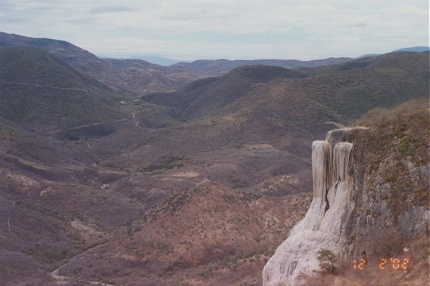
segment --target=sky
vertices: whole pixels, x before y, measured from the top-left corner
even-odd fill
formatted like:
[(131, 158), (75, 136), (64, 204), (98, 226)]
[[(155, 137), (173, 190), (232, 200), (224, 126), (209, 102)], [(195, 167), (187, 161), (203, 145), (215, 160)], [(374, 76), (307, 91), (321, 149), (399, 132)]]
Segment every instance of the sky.
[(334, 57), (355, 57), (366, 54), (383, 53), (406, 47), (429, 45), (429, 0), (258, 0), (105, 0), (0, 0), (0, 31), (32, 37), (48, 38), (68, 41), (99, 56), (125, 58), (147, 55), (161, 56), (181, 60), (212, 59), (292, 59), (307, 60)]

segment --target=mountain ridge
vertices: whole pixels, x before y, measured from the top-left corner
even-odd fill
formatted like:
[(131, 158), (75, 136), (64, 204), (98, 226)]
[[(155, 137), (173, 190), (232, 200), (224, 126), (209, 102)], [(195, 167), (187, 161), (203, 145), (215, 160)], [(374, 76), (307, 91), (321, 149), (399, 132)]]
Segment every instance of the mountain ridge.
[(29, 129), (39, 132), (46, 132), (57, 129), (73, 127), (79, 125), (118, 119), (127, 116), (125, 112), (120, 110), (117, 98), (130, 96), (125, 94), (119, 95), (112, 92), (110, 88), (87, 76), (83, 75), (65, 63), (42, 49), (30, 47), (16, 47), (12, 48), (0, 48), (0, 84), (3, 88), (0, 92), (0, 99), (2, 103), (0, 109), (0, 116)]
[[(377, 153), (394, 151), (416, 157), (413, 150), (422, 150), (423, 130), (403, 129), (401, 122), (382, 109), (410, 99), (428, 97), (428, 53), (394, 53), (375, 58), (359, 59), (325, 67), (287, 69), (273, 66), (241, 66), (221, 76), (188, 82), (182, 78), (184, 87), (170, 93), (151, 93), (139, 99), (140, 90), (159, 84), (165, 78), (158, 68), (141, 61), (95, 60), (87, 64), (90, 72), (84, 73), (60, 58), (38, 48), (11, 47), (1, 58), (0, 75), (13, 82), (33, 85), (3, 85), (0, 90), (0, 215), (7, 219), (0, 220), (0, 280), (10, 284), (41, 285), (99, 283), (118, 285), (134, 284), (139, 285), (256, 285), (261, 284), (261, 269), (295, 224), (302, 219), (311, 199), (311, 143), (339, 124), (347, 125), (373, 107), (371, 114), (395, 119), (396, 127), (384, 126), (384, 141), (378, 140), (378, 133), (360, 146), (369, 152), (363, 166), (377, 167), (383, 158)], [(134, 93), (124, 92), (126, 88), (111, 81), (111, 71), (137, 86)], [(149, 68), (161, 81), (146, 80), (142, 75)], [(396, 109), (395, 114), (414, 124), (407, 114)], [(389, 203), (396, 209), (405, 192)], [(394, 175), (377, 172), (390, 180), (405, 177)], [(422, 188), (414, 188), (415, 194), (422, 194)], [(16, 52), (16, 57), (5, 56)]]
[(166, 67), (154, 64), (141, 60), (126, 59), (126, 60), (99, 58), (89, 52), (82, 49), (68, 42), (50, 39), (40, 38), (33, 38), (0, 32), (0, 46), (4, 47), (11, 46), (35, 46), (46, 50), (56, 55), (84, 74), (94, 78), (105, 84), (111, 88), (118, 91), (124, 90), (132, 92), (138, 95), (143, 95), (148, 93), (174, 91), (197, 79), (222, 75), (237, 67), (250, 64), (267, 64), (290, 68), (300, 66), (316, 66), (325, 65), (349, 60), (345, 58), (308, 61), (284, 60), (233, 61), (225, 60), (199, 60), (192, 63), (179, 63)]
[[(217, 113), (216, 105), (221, 111), (221, 107), (232, 104), (239, 98), (254, 91), (265, 94), (270, 94), (275, 87), (278, 94), (277, 100), (295, 94), (303, 94), (302, 98), (309, 98), (321, 105), (336, 112), (339, 120), (344, 122), (368, 111), (374, 107), (387, 107), (389, 103), (400, 103), (405, 95), (410, 99), (424, 96), (429, 92), (426, 79), (429, 75), (427, 62), (428, 54), (424, 53), (392, 53), (373, 58), (358, 59), (332, 66), (313, 68), (303, 68), (296, 70), (284, 70), (285, 74), (292, 73), (293, 77), (283, 76), (275, 77), (267, 82), (261, 81), (253, 81), (251, 77), (247, 77), (242, 71), (250, 71), (269, 74), (280, 68), (267, 66), (246, 66), (234, 70), (222, 77), (208, 79), (197, 81), (177, 93), (165, 93), (149, 94), (142, 97), (144, 101), (176, 109), (182, 119), (188, 120), (193, 118), (193, 106), (198, 105), (209, 114)], [(253, 101), (264, 100), (264, 96), (259, 96), (255, 94)], [(405, 76), (405, 80), (400, 84), (396, 77)], [(220, 102), (216, 104), (210, 103), (219, 98)], [(236, 110), (244, 109), (236, 106)], [(413, 76), (406, 77), (407, 73)], [(226, 98), (221, 100), (222, 96)]]

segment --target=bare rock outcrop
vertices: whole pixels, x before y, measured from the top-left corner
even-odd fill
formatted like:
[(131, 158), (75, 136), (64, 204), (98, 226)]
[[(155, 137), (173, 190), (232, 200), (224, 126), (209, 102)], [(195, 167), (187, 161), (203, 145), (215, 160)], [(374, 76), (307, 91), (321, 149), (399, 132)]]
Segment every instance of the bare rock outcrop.
[[(313, 200), (306, 215), (291, 231), (287, 239), (281, 244), (265, 266), (263, 272), (263, 285), (267, 286), (276, 285), (300, 285), (300, 274), (312, 275), (314, 270), (319, 270), (319, 264), (317, 258), (317, 251), (321, 249), (330, 249), (339, 256), (345, 258), (352, 257), (364, 250), (371, 252), (364, 237), (371, 235), (372, 229), (394, 225), (405, 233), (412, 234), (421, 231), (427, 227), (429, 213), (428, 206), (417, 206), (411, 205), (405, 206), (405, 211), (395, 214), (387, 205), (387, 201), (373, 195), (369, 187), (369, 182), (373, 182), (378, 190), (391, 187), (381, 182), (378, 186), (376, 171), (371, 174), (366, 173), (366, 162), (357, 160), (358, 151), (362, 152), (364, 148), (355, 148), (353, 138), (359, 133), (361, 137), (369, 130), (346, 128), (328, 132), (324, 141), (314, 141), (312, 145)], [(405, 165), (409, 166), (413, 175), (428, 178), (428, 165), (418, 166), (406, 161)]]

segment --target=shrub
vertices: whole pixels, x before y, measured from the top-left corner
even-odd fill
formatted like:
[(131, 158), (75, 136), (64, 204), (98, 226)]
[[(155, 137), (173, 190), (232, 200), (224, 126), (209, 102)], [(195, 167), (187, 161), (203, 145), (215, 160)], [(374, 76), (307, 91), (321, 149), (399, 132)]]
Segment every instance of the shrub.
[(317, 260), (319, 261), (319, 265), (322, 271), (333, 274), (334, 272), (335, 274), (336, 267), (335, 269), (335, 264), (337, 260), (337, 257), (334, 252), (328, 249), (322, 249), (317, 252)]

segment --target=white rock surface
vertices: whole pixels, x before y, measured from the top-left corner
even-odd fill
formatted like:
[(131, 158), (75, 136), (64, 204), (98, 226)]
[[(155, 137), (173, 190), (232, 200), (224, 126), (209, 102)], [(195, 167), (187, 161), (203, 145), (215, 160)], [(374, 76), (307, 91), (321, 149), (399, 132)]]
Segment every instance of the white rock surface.
[(312, 274), (312, 270), (320, 269), (316, 258), (318, 249), (329, 249), (337, 253), (343, 244), (341, 233), (347, 210), (351, 201), (349, 197), (352, 187), (352, 181), (348, 174), (349, 155), (352, 148), (352, 143), (342, 141), (347, 140), (350, 129), (341, 129), (329, 132), (325, 141), (314, 141), (312, 147), (313, 195), (313, 200), (305, 218), (293, 228), (288, 237), (278, 248), (275, 253), (266, 264), (263, 271), (263, 285), (269, 286), (292, 285), (300, 285), (299, 274), (303, 273)]

